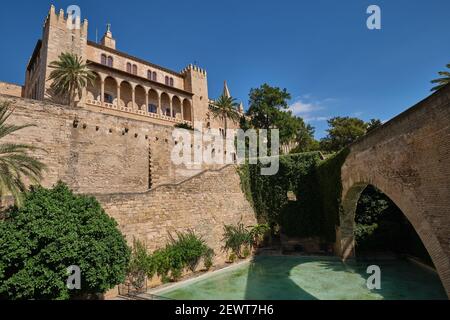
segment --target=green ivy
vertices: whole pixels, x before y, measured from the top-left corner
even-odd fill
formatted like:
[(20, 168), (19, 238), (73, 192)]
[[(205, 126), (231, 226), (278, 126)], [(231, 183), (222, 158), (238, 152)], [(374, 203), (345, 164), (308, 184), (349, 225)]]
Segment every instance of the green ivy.
[(322, 206), (320, 215), (321, 219), (320, 223), (322, 227), (321, 234), (327, 242), (334, 242), (336, 234), (335, 227), (339, 226), (340, 216), (342, 212), (342, 206), (341, 202), (342, 192), (341, 169), (349, 152), (347, 147), (329, 158), (319, 163), (315, 171), (315, 175), (317, 182), (316, 190), (319, 197), (318, 205)]
[[(335, 242), (335, 226), (339, 224), (339, 217), (341, 206), (342, 185), (341, 180), (341, 168), (348, 154), (348, 148), (325, 160), (321, 160), (321, 154), (317, 152), (283, 155), (279, 157), (279, 172), (272, 176), (264, 176), (260, 175), (261, 164), (253, 165), (246, 163), (241, 166), (238, 171), (241, 178), (241, 187), (247, 198), (254, 208), (259, 222), (268, 223), (272, 226), (277, 225), (281, 227), (283, 232), (290, 236), (300, 236), (305, 237), (318, 236), (326, 241)], [(292, 191), (296, 195), (297, 201), (288, 201), (288, 191)]]

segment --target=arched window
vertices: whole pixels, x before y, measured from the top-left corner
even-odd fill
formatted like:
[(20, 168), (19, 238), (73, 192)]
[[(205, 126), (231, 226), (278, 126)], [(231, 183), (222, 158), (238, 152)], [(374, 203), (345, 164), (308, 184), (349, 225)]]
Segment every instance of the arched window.
[(133, 74), (136, 75), (137, 75), (138, 71), (137, 66), (135, 63), (133, 66)]
[(167, 75), (165, 78), (165, 84), (168, 85), (169, 85), (169, 78)]
[(127, 63), (127, 72), (130, 73), (132, 72), (132, 67), (131, 63)]
[(106, 65), (107, 65), (107, 56), (104, 54), (102, 54), (101, 57), (101, 64)]
[(109, 56), (107, 60), (107, 64), (109, 67), (113, 67), (113, 57), (111, 56)]
[(151, 70), (148, 70), (147, 77), (149, 80), (152, 80), (152, 74)]
[(170, 83), (169, 84), (170, 86), (174, 86), (174, 79), (172, 78), (170, 78)]
[(157, 73), (155, 72), (153, 72), (152, 80), (155, 81), (157, 81)]

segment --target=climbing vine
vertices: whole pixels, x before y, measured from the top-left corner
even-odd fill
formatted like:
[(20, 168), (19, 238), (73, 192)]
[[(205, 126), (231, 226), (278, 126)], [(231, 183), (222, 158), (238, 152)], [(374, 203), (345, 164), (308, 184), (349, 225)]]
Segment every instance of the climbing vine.
[[(304, 237), (319, 236), (324, 240), (331, 242), (335, 241), (335, 226), (339, 224), (340, 201), (342, 192), (341, 173), (341, 168), (348, 153), (346, 149), (325, 160), (321, 160), (320, 152), (314, 152), (279, 156), (280, 165), (278, 174), (271, 176), (264, 176), (260, 174), (261, 164), (251, 165), (247, 163), (238, 168), (241, 179), (241, 186), (247, 198), (254, 208), (259, 222), (281, 227), (282, 232), (290, 236), (300, 236)], [(288, 200), (288, 191), (295, 193), (296, 200)]]

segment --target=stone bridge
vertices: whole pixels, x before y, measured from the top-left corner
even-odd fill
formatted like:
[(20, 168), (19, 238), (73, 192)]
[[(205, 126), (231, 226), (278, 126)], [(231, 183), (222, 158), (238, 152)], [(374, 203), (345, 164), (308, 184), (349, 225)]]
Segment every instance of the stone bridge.
[(350, 151), (342, 168), (341, 175), (343, 188), (342, 193), (342, 211), (337, 236), (338, 251), (344, 259), (354, 254), (354, 244), (353, 231), (356, 206), (360, 195), (367, 185), (373, 185), (386, 194), (401, 210), (415, 229), (430, 255), (449, 297), (450, 297), (450, 85), (449, 85), (402, 113), (350, 146)]

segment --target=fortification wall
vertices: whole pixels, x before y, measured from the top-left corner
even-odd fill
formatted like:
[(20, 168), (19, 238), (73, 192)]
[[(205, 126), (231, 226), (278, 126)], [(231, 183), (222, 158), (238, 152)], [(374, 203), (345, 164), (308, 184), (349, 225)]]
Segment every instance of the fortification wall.
[(202, 236), (218, 255), (217, 262), (224, 262), (225, 256), (221, 250), (222, 242), (223, 224), (237, 223), (241, 219), (246, 226), (256, 224), (255, 216), (240, 187), (240, 180), (234, 165), (205, 171), (206, 167), (191, 170), (183, 165), (175, 166), (170, 159), (170, 153), (175, 144), (172, 137), (172, 127), (163, 126), (82, 109), (52, 104), (46, 102), (0, 96), (0, 102), (5, 101), (9, 102), (16, 108), (9, 121), (17, 125), (28, 123), (36, 126), (24, 129), (3, 139), (2, 142), (27, 143), (46, 150), (36, 150), (35, 155), (49, 167), (41, 184), (48, 187), (60, 180), (66, 182), (75, 192), (95, 195), (110, 216), (114, 217), (131, 244), (134, 237), (145, 241), (149, 248), (153, 250), (162, 246), (167, 242), (169, 232), (192, 229)]
[(179, 182), (201, 171), (203, 167), (189, 168), (184, 165), (174, 165), (170, 158), (171, 151), (175, 144), (172, 134), (173, 127), (112, 115), (38, 101), (0, 95), (0, 101), (11, 102), (15, 109), (10, 119), (13, 124), (32, 124), (36, 126), (24, 129), (3, 139), (3, 141), (27, 143), (43, 149), (35, 152), (36, 156), (49, 167), (42, 182), (43, 186), (51, 186), (59, 180), (66, 182), (74, 191), (82, 193), (93, 193), (142, 192), (159, 185)]
[(0, 95), (7, 95), (17, 97), (21, 97), (23, 88), (22, 86), (5, 82), (1, 82), (0, 80)]
[(127, 238), (129, 243), (132, 243), (133, 237), (145, 241), (150, 250), (154, 250), (167, 244), (169, 232), (192, 230), (201, 236), (216, 253), (216, 263), (223, 263), (226, 257), (222, 249), (223, 242), (222, 237), (224, 224), (235, 224), (241, 220), (247, 227), (257, 223), (251, 206), (242, 193), (239, 176), (234, 165), (230, 165), (221, 169), (205, 171), (177, 185), (171, 185), (161, 186), (145, 193), (125, 194), (95, 195), (105, 209), (119, 224), (120, 228)]

